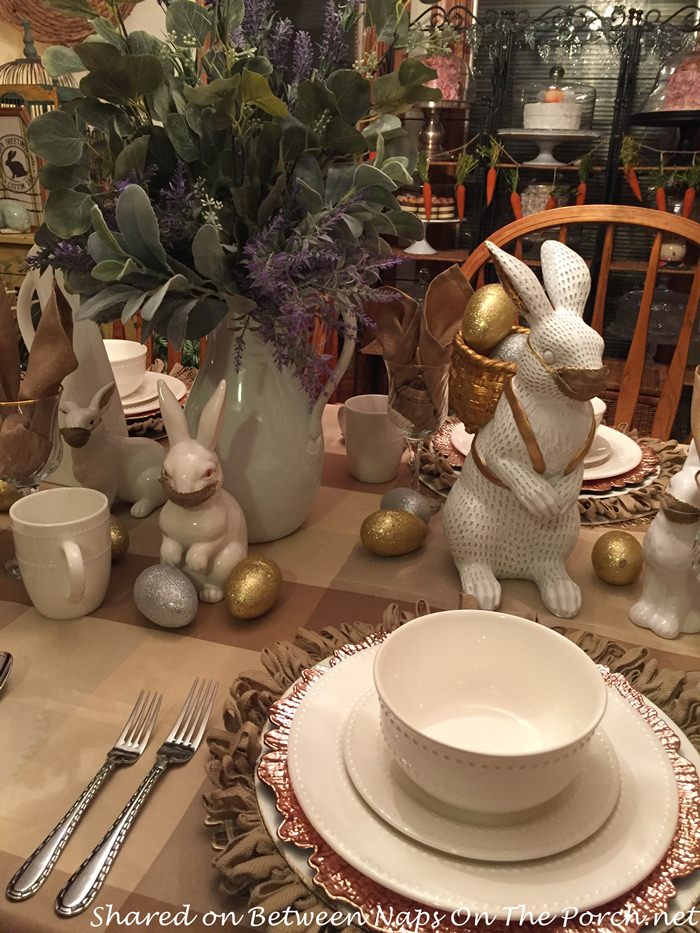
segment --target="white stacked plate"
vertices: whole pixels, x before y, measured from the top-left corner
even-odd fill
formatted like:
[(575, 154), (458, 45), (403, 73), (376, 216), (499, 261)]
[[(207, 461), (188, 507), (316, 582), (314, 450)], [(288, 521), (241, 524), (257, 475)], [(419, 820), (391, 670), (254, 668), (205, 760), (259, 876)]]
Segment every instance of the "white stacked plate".
[(121, 397), (122, 406), (127, 420), (140, 420), (158, 415), (160, 410), (157, 385), (159, 380), (163, 380), (173, 392), (178, 401), (182, 400), (187, 392), (187, 387), (183, 381), (166, 374), (147, 371), (142, 383), (135, 392)]

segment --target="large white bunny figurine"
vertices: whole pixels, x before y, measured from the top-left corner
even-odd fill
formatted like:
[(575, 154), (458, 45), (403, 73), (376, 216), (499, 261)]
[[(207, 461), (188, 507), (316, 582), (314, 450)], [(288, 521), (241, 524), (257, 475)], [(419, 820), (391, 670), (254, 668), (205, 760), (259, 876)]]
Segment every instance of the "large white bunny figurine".
[(113, 434), (103, 423), (103, 416), (115, 391), (115, 382), (110, 382), (97, 390), (87, 408), (65, 398), (59, 405), (65, 417), (65, 426), (60, 430), (64, 440), (71, 448), (73, 472), (80, 485), (100, 490), (108, 497), (110, 508), (115, 498), (132, 504), (131, 513), (134, 517), (143, 518), (165, 502), (165, 497), (159, 481), (164, 457), (164, 448), (154, 440)]
[(161, 379), (158, 383), (161, 411), (170, 443), (163, 467), (162, 484), (168, 500), (161, 511), (159, 521), (162, 534), (161, 562), (177, 566), (184, 562), (182, 568), (198, 587), (200, 601), (212, 603), (221, 601), (224, 596), (224, 585), (232, 569), (247, 556), (247, 528), (244, 514), (234, 497), (222, 488), (223, 476), (216, 448), (223, 422), (226, 382), (222, 380), (203, 410), (200, 418), (196, 439), (191, 438), (184, 412), (165, 382)]
[(663, 497), (661, 507), (644, 538), (644, 566), (643, 589), (641, 597), (629, 610), (629, 617), (636, 625), (650, 629), (660, 636), (673, 639), (681, 633), (696, 633), (700, 630), (700, 568), (692, 565), (700, 560), (700, 366), (696, 370), (692, 412), (693, 439), (683, 469), (672, 477)]
[(488, 242), (501, 281), (529, 322), (531, 334), (518, 358), (517, 373), (505, 389), (491, 421), (478, 433), (459, 478), (449, 494), (444, 510), (444, 527), (451, 553), (460, 574), (463, 593), (474, 596), (482, 609), (497, 609), (501, 596), (500, 578), (522, 578), (534, 581), (548, 610), (561, 618), (575, 617), (581, 606), (581, 592), (564, 567), (581, 528), (577, 502), (583, 476), (583, 461), (593, 439), (596, 427), (590, 400), (606, 388), (602, 338), (581, 319), (590, 287), (590, 273), (583, 259), (558, 241), (546, 241), (541, 248), (542, 271), (549, 298), (534, 273), (522, 262)]

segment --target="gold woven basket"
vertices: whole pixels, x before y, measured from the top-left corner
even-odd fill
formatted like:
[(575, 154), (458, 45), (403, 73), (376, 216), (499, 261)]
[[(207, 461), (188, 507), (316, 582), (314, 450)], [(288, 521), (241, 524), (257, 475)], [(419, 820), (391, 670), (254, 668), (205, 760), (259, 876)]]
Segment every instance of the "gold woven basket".
[[(516, 363), (492, 359), (483, 356), (466, 345), (459, 331), (454, 340), (450, 371), (449, 390), (450, 407), (463, 422), (468, 433), (475, 433), (492, 419), (506, 381), (516, 373)], [(528, 329), (515, 325), (510, 332), (528, 334)]]

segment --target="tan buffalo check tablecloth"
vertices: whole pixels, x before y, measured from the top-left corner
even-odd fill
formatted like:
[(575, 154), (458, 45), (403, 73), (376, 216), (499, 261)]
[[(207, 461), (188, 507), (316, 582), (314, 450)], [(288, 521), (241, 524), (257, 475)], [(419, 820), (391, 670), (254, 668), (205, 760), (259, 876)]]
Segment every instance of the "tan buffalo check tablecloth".
[[(26, 903), (13, 904), (0, 895), (0, 933), (151, 929), (234, 929), (234, 921), (208, 924), (214, 913), (239, 910), (237, 929), (249, 929), (242, 906), (218, 892), (219, 875), (211, 868), (211, 832), (205, 825), (201, 795), (208, 787), (204, 772), (207, 751), (203, 747), (191, 763), (167, 774), (144, 809), (94, 905), (79, 918), (59, 919), (52, 910), (55, 894), (113, 820), (152, 763), (154, 750), (167, 734), (195, 675), (216, 677), (222, 686), (212, 721), (218, 725), (227, 688), (239, 672), (260, 667), (258, 651), (278, 640), (291, 638), (300, 626), (315, 630), (353, 620), (379, 623), (388, 602), (410, 610), (423, 597), (435, 609), (456, 607), (460, 584), (446, 547), (439, 515), (432, 520), (426, 545), (417, 554), (385, 560), (369, 554), (359, 543), (359, 527), (390, 485), (370, 487), (350, 479), (333, 406), (325, 414), (326, 456), (322, 485), (304, 528), (285, 540), (251, 547), (251, 554), (265, 554), (278, 562), (285, 580), (279, 602), (265, 617), (249, 623), (230, 619), (223, 604), (201, 607), (195, 623), (179, 632), (158, 629), (139, 614), (132, 602), (132, 583), (140, 571), (157, 561), (159, 546), (157, 514), (138, 522), (122, 511), (131, 533), (130, 553), (114, 568), (107, 600), (93, 616), (72, 621), (49, 621), (35, 613), (21, 585), (0, 574), (0, 649), (12, 652), (16, 664), (0, 700), (0, 879), (2, 886), (60, 817), (101, 764), (142, 687), (161, 690), (166, 697), (151, 745), (134, 767), (119, 769), (89, 810), (44, 888)], [(601, 530), (583, 529), (569, 567), (585, 592), (582, 614), (566, 625), (649, 648), (663, 666), (700, 672), (700, 636), (684, 636), (670, 643), (632, 625), (625, 615), (640, 586), (615, 589), (598, 582), (590, 566), (590, 550)], [(562, 624), (544, 610), (534, 585), (515, 581), (504, 584), (503, 611), (537, 616), (545, 624)], [(155, 918), (147, 925), (136, 925), (134, 911), (143, 917), (149, 910), (175, 913), (168, 927)], [(10, 555), (11, 537), (0, 532), (0, 560)], [(107, 924), (110, 905), (125, 922)], [(2, 515), (0, 529), (8, 528), (7, 516)], [(281, 450), (279, 470), (286, 469)]]

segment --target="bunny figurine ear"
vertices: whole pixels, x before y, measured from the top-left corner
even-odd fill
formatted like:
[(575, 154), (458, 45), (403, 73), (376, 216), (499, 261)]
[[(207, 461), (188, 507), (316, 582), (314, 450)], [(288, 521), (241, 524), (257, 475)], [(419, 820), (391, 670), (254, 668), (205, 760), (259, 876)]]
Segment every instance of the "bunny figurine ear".
[(115, 382), (110, 382), (98, 389), (91, 400), (89, 407), (90, 409), (104, 410), (111, 400), (116, 388)]
[(223, 424), (224, 406), (226, 395), (226, 381), (222, 380), (205, 406), (201, 415), (196, 439), (199, 444), (211, 451), (215, 451)]
[(171, 448), (177, 444), (191, 439), (184, 411), (165, 381), (160, 379), (157, 384), (161, 412)]
[(542, 271), (546, 289), (553, 306), (557, 312), (566, 311), (582, 316), (585, 308), (591, 285), (590, 272), (584, 259), (564, 244), (558, 241), (550, 240), (543, 243), (541, 250)]
[(553, 312), (552, 307), (539, 280), (529, 267), (520, 260), (502, 250), (487, 239), (486, 245), (491, 253), (498, 276), (505, 290), (516, 306), (525, 316), (529, 320), (537, 320)]

